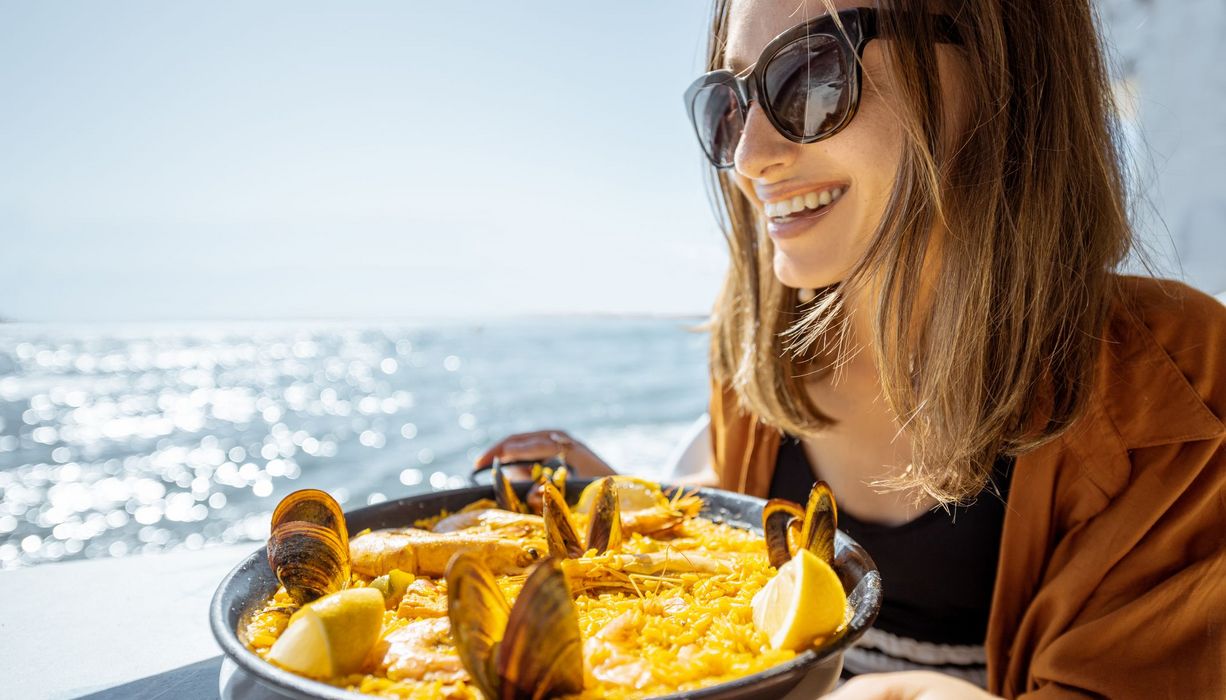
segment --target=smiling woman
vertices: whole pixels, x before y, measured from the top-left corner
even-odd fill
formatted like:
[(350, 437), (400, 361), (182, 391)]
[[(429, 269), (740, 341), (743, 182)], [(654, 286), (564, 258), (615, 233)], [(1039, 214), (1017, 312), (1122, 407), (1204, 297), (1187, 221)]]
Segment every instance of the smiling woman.
[[(732, 382), (753, 411), (795, 435), (822, 428), (830, 417), (810, 395), (811, 371), (837, 363), (840, 350), (831, 342), (855, 323), (860, 338), (880, 344), (882, 389), (900, 416), (926, 405), (925, 420), (910, 426), (913, 470), (902, 479), (945, 501), (971, 496), (982, 487), (998, 451), (1035, 445), (1059, 431), (1079, 409), (1095, 349), (1093, 331), (1105, 316), (1115, 267), (1130, 245), (1104, 67), (1093, 48), (1090, 12), (1009, 17), (992, 3), (953, 5), (962, 21), (955, 25), (950, 15), (905, 15), (858, 10), (818, 18), (794, 43), (818, 44), (803, 62), (770, 40), (798, 19), (790, 12), (770, 12), (771, 3), (733, 3), (726, 20), (727, 48), (708, 56), (713, 70), (755, 65), (755, 72), (812, 74), (815, 66), (837, 74), (817, 88), (841, 92), (842, 129), (815, 134), (808, 145), (772, 127), (768, 115), (795, 98), (786, 90), (768, 91), (746, 115), (731, 168), (715, 171), (716, 185), (724, 201), (734, 261), (714, 323), (716, 377)], [(810, 214), (778, 216), (777, 202), (833, 187), (843, 191), (837, 203)], [(1007, 47), (1002, 27), (1020, 30), (1026, 24), (1052, 26), (1022, 35), (1048, 37), (1041, 44)], [(1042, 79), (1058, 63), (1077, 82)], [(1042, 400), (1049, 415), (1046, 426), (1028, 423)], [(1047, 397), (1030, 390), (1044, 373), (1052, 379)], [(804, 305), (797, 289), (821, 289), (818, 302)], [(1043, 90), (1011, 90), (1029, 73)], [(807, 9), (816, 16), (826, 9), (819, 1)], [(1012, 53), (1012, 65), (991, 60)], [(758, 333), (759, 323), (777, 331)]]
[[(1003, 696), (1217, 696), (1226, 692), (1226, 594), (1219, 582), (1226, 558), (1219, 541), (1226, 524), (1223, 415), (1226, 411), (1226, 311), (1215, 300), (1180, 284), (1117, 275), (1132, 246), (1115, 110), (1090, 2), (1022, 3), (985, 0), (867, 2), (817, 0), (716, 0), (705, 70), (686, 93), (686, 105), (709, 170), (731, 261), (711, 318), (711, 468), (696, 480), (760, 496), (790, 498), (820, 477), (839, 495), (841, 525), (870, 549), (883, 573), (886, 595), (877, 625), (845, 659), (848, 673), (926, 668), (974, 681)], [(983, 689), (942, 676), (903, 674), (847, 684), (842, 697), (982, 697)], [(538, 435), (522, 433), (493, 446), (482, 459), (552, 457)], [(607, 473), (608, 465), (559, 431), (546, 431), (567, 441), (580, 473)]]

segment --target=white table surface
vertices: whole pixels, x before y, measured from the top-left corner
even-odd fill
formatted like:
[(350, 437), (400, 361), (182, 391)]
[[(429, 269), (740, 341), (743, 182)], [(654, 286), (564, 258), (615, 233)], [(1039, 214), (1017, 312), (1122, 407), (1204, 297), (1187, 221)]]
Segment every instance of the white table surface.
[(221, 653), (208, 627), (208, 605), (223, 576), (260, 545), (250, 543), (159, 555), (63, 563), (0, 572), (0, 695), (7, 699), (44, 698), (217, 698)]

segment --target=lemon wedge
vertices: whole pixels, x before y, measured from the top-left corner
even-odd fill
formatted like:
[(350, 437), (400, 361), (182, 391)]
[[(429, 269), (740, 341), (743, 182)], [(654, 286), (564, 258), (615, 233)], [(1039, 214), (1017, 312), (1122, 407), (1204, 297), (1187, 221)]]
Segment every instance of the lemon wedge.
[(270, 649), (267, 659), (289, 670), (317, 678), (326, 678), (355, 672), (360, 668), (381, 633), (385, 605), (383, 595), (375, 588), (364, 587), (344, 590), (327, 595), (303, 607), (292, 616), (285, 631)]
[(293, 620), (272, 646), (266, 658), (277, 665), (300, 674), (317, 678), (328, 678), (334, 675), (332, 657), (323, 623), (318, 614), (308, 608), (297, 612)]
[(837, 575), (830, 566), (808, 550), (802, 548), (792, 559), (780, 567), (776, 575), (752, 600), (752, 617), (756, 628), (768, 635), (772, 648), (781, 649), (801, 650), (820, 638), (832, 634), (843, 624), (846, 605), (846, 595)]
[[(619, 507), (622, 511), (627, 512), (642, 510), (666, 503), (667, 499), (657, 484), (638, 477), (620, 475), (612, 477), (617, 490)], [(585, 513), (589, 512), (596, 495), (599, 481), (592, 481), (581, 493), (574, 510), (579, 513)]]

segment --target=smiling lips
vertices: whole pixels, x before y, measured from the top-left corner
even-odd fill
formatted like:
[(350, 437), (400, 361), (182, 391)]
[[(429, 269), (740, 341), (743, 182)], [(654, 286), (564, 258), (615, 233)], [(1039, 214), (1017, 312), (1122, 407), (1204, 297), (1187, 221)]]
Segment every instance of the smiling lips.
[(843, 184), (819, 190), (817, 190), (764, 204), (765, 213), (774, 222), (784, 222), (822, 210), (839, 199), (847, 189)]

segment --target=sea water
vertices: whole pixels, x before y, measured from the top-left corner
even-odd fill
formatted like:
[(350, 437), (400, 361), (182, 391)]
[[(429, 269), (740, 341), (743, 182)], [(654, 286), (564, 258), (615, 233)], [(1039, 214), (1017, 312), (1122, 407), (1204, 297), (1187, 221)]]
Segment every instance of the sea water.
[(309, 323), (98, 326), (0, 325), (0, 568), (79, 558), (118, 556), (265, 539), (271, 510), (289, 491), (309, 487), (327, 489), (348, 509), (408, 495), (463, 486), (475, 456), (509, 433), (546, 428), (567, 429), (621, 471), (656, 474), (688, 426), (705, 411), (707, 396), (706, 335), (695, 330), (698, 319), (571, 318), (466, 323), (374, 324)]

